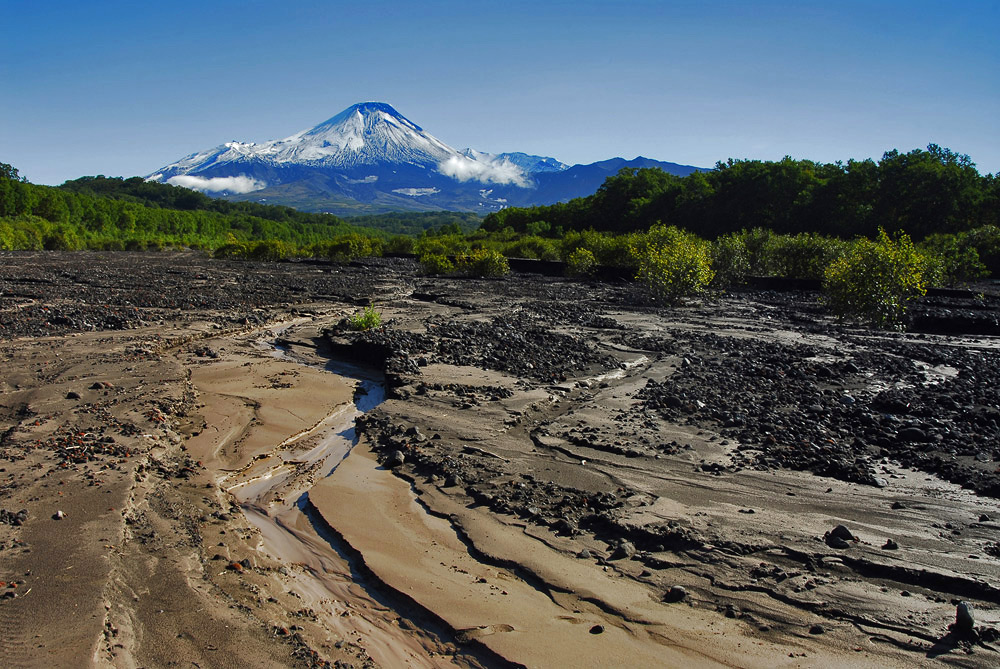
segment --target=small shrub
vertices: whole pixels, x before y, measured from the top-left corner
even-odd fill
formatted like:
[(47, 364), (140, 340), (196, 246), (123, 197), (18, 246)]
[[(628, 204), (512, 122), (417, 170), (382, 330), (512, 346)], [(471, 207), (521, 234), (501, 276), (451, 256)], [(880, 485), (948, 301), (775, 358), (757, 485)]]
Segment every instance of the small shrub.
[(566, 233), (560, 244), (560, 251), (561, 257), (568, 259), (571, 253), (579, 248), (583, 248), (591, 252), (599, 264), (617, 267), (635, 267), (635, 260), (630, 250), (634, 239), (637, 235), (624, 235), (614, 236), (610, 234), (587, 229), (582, 231), (570, 231)]
[(382, 319), (381, 312), (377, 311), (373, 305), (370, 305), (349, 318), (348, 323), (351, 328), (355, 330), (370, 330), (382, 326)]
[[(214, 250), (213, 256), (218, 259), (247, 259), (250, 251), (248, 244), (232, 240)], [(126, 250), (139, 250), (139, 243), (135, 240), (129, 240), (126, 244)]]
[(597, 269), (597, 262), (595, 256), (590, 250), (580, 247), (571, 252), (566, 261), (565, 272), (567, 276), (576, 277), (583, 277), (590, 276)]
[(413, 237), (402, 235), (393, 235), (385, 244), (383, 252), (387, 254), (410, 254), (414, 253), (415, 245), (415, 241)]
[(676, 228), (659, 225), (652, 227), (645, 237), (634, 241), (630, 251), (638, 267), (636, 277), (656, 302), (675, 306), (686, 299), (703, 293), (713, 278), (710, 259), (710, 244), (694, 235)]
[(793, 279), (822, 279), (828, 266), (845, 252), (848, 244), (842, 240), (813, 233), (801, 233), (793, 235), (775, 235), (769, 244), (771, 258), (769, 265), (774, 274), (781, 277)]
[(758, 277), (775, 275), (776, 270), (775, 251), (777, 243), (777, 234), (768, 229), (756, 228), (748, 231), (744, 230), (739, 233), (747, 252), (747, 259), (749, 266), (749, 274)]
[(492, 277), (503, 276), (509, 273), (509, 264), (506, 258), (500, 252), (489, 249), (475, 249), (471, 253), (459, 255), (456, 260), (456, 267), (463, 275), (481, 277)]
[(825, 271), (824, 288), (828, 304), (839, 317), (860, 319), (880, 328), (893, 328), (899, 326), (911, 299), (926, 293), (925, 269), (928, 261), (914, 246), (909, 237), (902, 233), (894, 240), (881, 228), (877, 241), (863, 238), (856, 241), (847, 253), (833, 262)]
[(952, 286), (984, 278), (990, 273), (981, 260), (978, 252), (969, 235), (936, 234), (927, 237), (919, 245), (920, 250), (928, 258), (927, 280), (929, 285), (945, 285)]
[(964, 242), (975, 249), (980, 260), (985, 267), (989, 276), (995, 278), (1000, 277), (1000, 227), (993, 225), (987, 225), (971, 230), (964, 234)]
[(509, 257), (539, 259), (540, 260), (557, 260), (559, 256), (557, 249), (552, 240), (547, 239), (537, 236), (528, 235), (520, 238), (507, 245), (504, 250), (504, 254)]
[(435, 236), (425, 235), (416, 240), (413, 247), (413, 252), (419, 257), (431, 253), (454, 256), (467, 252), (469, 247), (468, 240), (465, 235), (457, 234), (448, 234), (450, 235)]
[(419, 261), (424, 273), (430, 275), (442, 275), (451, 273), (455, 269), (454, 265), (448, 257), (439, 253), (428, 253), (420, 257)]
[(312, 255), (319, 257), (325, 257), (337, 262), (348, 262), (364, 257), (377, 257), (382, 255), (383, 244), (382, 240), (368, 237), (355, 233), (340, 236), (333, 240), (316, 243), (311, 249)]
[(713, 284), (721, 288), (744, 284), (750, 269), (749, 257), (745, 242), (741, 236), (735, 233), (730, 233), (716, 239), (711, 245), (711, 266), (714, 273)]
[(253, 243), (252, 243), (247, 257), (252, 260), (263, 261), (277, 261), (289, 258), (294, 255), (294, 251), (289, 245), (277, 240), (267, 240)]

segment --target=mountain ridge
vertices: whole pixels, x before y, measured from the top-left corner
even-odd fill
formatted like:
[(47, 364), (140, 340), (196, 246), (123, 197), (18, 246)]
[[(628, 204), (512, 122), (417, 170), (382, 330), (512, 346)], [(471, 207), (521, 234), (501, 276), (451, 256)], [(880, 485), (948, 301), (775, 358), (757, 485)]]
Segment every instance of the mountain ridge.
[(385, 102), (356, 103), (322, 123), (281, 139), (259, 142), (229, 142), (184, 157), (145, 177), (149, 180), (183, 186), (228, 199), (259, 201), (290, 206), (307, 211), (325, 211), (341, 215), (395, 211), (428, 211), (437, 209), (486, 213), (510, 206), (548, 204), (590, 194), (621, 167), (659, 167), (680, 176), (702, 169), (639, 157), (630, 161), (618, 157), (586, 165), (567, 165), (556, 159), (519, 152), (492, 154), (469, 148), (460, 151), (439, 140)]

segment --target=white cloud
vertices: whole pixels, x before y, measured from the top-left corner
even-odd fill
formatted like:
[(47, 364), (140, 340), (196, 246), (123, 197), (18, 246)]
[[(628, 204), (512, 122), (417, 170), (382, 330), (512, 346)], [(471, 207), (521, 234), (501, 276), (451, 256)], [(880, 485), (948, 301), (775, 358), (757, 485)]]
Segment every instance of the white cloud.
[(267, 186), (265, 182), (246, 176), (206, 178), (188, 175), (177, 175), (168, 179), (167, 183), (173, 185), (201, 191), (220, 192), (225, 191), (233, 193), (246, 193), (260, 190)]
[(475, 160), (465, 156), (454, 156), (439, 164), (438, 172), (462, 182), (473, 180), (486, 184), (490, 183), (501, 184), (513, 184), (525, 188), (530, 186), (522, 170), (517, 166), (507, 160)]
[(432, 195), (441, 192), (436, 188), (400, 188), (396, 189), (393, 189), (393, 192), (415, 197), (427, 195)]

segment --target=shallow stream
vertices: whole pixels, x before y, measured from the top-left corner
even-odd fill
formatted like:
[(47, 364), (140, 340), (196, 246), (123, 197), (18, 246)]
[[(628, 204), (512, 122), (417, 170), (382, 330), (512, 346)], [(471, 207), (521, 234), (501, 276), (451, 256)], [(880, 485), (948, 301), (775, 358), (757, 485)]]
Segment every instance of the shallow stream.
[[(257, 550), (284, 564), (279, 572), (283, 587), (300, 598), (303, 609), (312, 609), (331, 634), (327, 642), (358, 642), (375, 662), (383, 666), (432, 667), (456, 666), (449, 659), (450, 652), (433, 633), (422, 632), (426, 621), (400, 621), (407, 616), (400, 606), (376, 586), (322, 519), (311, 511), (308, 501), (309, 489), (336, 469), (356, 443), (355, 420), (385, 400), (384, 384), (378, 373), (346, 363), (329, 360), (324, 366), (326, 372), (357, 381), (353, 402), (338, 408), (313, 427), (285, 440), (264, 456), (248, 473), (234, 473), (221, 482), (222, 487), (235, 498), (249, 522), (260, 531)], [(297, 359), (293, 354), (270, 341), (275, 356), (294, 364), (315, 364)]]

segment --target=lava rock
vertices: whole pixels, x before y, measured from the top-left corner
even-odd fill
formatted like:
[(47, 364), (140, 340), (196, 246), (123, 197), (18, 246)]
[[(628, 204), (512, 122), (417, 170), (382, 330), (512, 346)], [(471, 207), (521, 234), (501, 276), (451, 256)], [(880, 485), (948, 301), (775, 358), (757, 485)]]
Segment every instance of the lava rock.
[(664, 597), (664, 601), (672, 603), (683, 601), (687, 596), (687, 591), (683, 586), (673, 585), (668, 591)]
[(636, 550), (635, 546), (627, 540), (621, 540), (612, 553), (610, 559), (614, 560), (630, 558), (635, 554)]
[(835, 527), (830, 533), (831, 536), (837, 537), (847, 541), (856, 541), (857, 539), (845, 525), (841, 524)]
[(971, 605), (964, 601), (960, 601), (956, 607), (956, 618), (952, 630), (957, 633), (964, 635), (970, 635), (974, 630), (975, 622)]
[(901, 430), (897, 433), (897, 438), (902, 441), (907, 442), (927, 442), (927, 435), (922, 429), (915, 427), (909, 427)]

